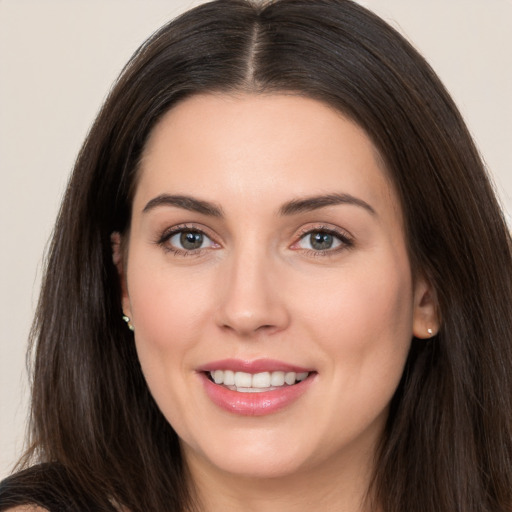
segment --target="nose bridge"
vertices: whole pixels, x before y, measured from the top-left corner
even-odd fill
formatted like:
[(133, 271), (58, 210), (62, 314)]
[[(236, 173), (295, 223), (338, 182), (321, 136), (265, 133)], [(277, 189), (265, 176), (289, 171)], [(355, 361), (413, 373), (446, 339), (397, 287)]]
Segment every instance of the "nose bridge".
[(221, 278), (223, 282), (221, 286), (223, 292), (220, 297), (219, 312), (219, 322), (222, 327), (231, 329), (241, 335), (246, 336), (256, 332), (265, 330), (271, 332), (283, 329), (288, 322), (286, 306), (283, 301), (278, 278), (278, 258), (266, 245), (256, 240), (246, 240), (235, 247), (225, 262), (225, 268)]

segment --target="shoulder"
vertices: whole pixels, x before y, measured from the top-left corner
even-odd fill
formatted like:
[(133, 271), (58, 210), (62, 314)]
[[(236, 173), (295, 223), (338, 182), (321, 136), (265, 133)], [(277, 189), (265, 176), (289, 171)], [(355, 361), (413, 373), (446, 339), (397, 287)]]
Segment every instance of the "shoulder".
[(0, 482), (0, 512), (46, 512), (52, 509), (45, 502), (45, 496), (44, 487), (51, 485), (45, 476), (48, 469), (47, 465), (38, 465), (31, 468), (21, 471), (10, 476)]
[(108, 498), (96, 492), (88, 492), (81, 479), (60, 464), (52, 463), (50, 464), (40, 464), (11, 475), (0, 483), (0, 512), (62, 512), (91, 511), (113, 512), (117, 509), (113, 507)]
[(48, 509), (40, 507), (36, 505), (23, 505), (21, 506), (16, 506), (12, 508), (5, 509), (5, 512), (48, 512)]

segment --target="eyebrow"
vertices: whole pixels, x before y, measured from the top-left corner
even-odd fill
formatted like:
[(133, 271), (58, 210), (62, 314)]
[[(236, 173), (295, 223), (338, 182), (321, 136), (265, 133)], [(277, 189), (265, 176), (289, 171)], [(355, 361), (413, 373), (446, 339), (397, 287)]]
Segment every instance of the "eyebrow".
[(162, 194), (150, 200), (143, 209), (143, 214), (159, 206), (173, 206), (205, 215), (215, 217), (222, 217), (223, 213), (222, 208), (212, 203), (194, 198), (190, 196)]
[(363, 200), (349, 194), (339, 193), (335, 193), (331, 194), (314, 196), (302, 199), (297, 199), (287, 202), (280, 208), (279, 213), (284, 216), (299, 214), (307, 211), (311, 211), (330, 206), (341, 205), (346, 204), (360, 207), (366, 210), (373, 216), (377, 215), (373, 207)]
[[(330, 206), (342, 205), (346, 204), (361, 207), (373, 215), (377, 215), (373, 207), (363, 200), (349, 194), (341, 193), (335, 193), (323, 195), (313, 196), (301, 199), (294, 199), (284, 204), (279, 210), (279, 215), (284, 216), (289, 216), (319, 209)], [(160, 206), (172, 206), (199, 213), (207, 216), (218, 217), (224, 217), (222, 208), (210, 202), (183, 195), (176, 195), (162, 194), (148, 201), (143, 210), (143, 214)]]

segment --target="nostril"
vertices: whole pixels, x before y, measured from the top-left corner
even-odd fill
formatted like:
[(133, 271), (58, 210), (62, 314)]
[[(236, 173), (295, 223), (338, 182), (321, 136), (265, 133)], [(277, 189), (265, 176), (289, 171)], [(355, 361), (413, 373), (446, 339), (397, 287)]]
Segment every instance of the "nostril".
[(257, 330), (270, 330), (275, 328), (275, 326), (268, 324), (264, 325), (263, 325), (257, 328)]

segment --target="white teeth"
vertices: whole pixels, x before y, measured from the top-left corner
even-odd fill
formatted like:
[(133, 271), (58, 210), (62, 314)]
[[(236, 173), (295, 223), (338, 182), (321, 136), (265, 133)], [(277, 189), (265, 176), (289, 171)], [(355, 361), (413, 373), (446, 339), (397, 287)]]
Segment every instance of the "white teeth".
[(289, 385), (293, 385), (295, 383), (296, 379), (296, 373), (294, 372), (287, 372), (285, 375), (285, 383)]
[(291, 385), (304, 380), (308, 377), (309, 372), (302, 372), (302, 373), (278, 371), (270, 372), (261, 372), (256, 374), (252, 374), (245, 372), (234, 372), (230, 370), (216, 370), (210, 372), (211, 377), (216, 384), (224, 385), (242, 392), (257, 392), (286, 385)]
[(261, 388), (252, 387), (248, 388), (236, 388), (236, 391), (240, 392), (249, 393), (256, 393), (266, 391), (269, 389), (265, 388)]
[(236, 388), (243, 387), (248, 387), (246, 388), (252, 387), (252, 375), (248, 373), (242, 372), (236, 372), (234, 376), (235, 384)]
[(235, 373), (233, 371), (229, 370), (225, 370), (224, 373), (224, 377), (223, 384), (226, 385), (234, 385), (235, 383), (235, 376), (234, 378)]
[(263, 373), (254, 374), (252, 377), (252, 387), (255, 388), (266, 388), (270, 387), (271, 381), (270, 373), (268, 372), (261, 372)]
[(279, 371), (275, 371), (277, 372), (272, 372), (271, 377), (271, 385), (274, 386), (283, 386), (285, 382), (285, 372)]

